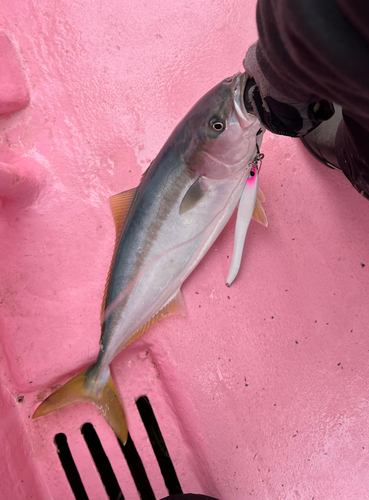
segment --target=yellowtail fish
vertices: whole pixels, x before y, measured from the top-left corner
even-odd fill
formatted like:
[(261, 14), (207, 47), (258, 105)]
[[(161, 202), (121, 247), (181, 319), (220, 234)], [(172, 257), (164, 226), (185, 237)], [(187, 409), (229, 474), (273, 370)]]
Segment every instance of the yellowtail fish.
[[(112, 197), (111, 204), (116, 226), (116, 248), (108, 278), (102, 311), (102, 333), (97, 361), (52, 394), (35, 410), (34, 419), (78, 401), (90, 401), (100, 408), (108, 423), (122, 442), (126, 442), (128, 433), (125, 416), (110, 371), (110, 364), (118, 353), (158, 319), (171, 312), (184, 312), (180, 287), (208, 251), (234, 212), (253, 167), (252, 161), (258, 154), (263, 131), (257, 118), (247, 113), (243, 101), (246, 74), (237, 74), (220, 83), (201, 98), (178, 125), (144, 175), (138, 187)], [(243, 215), (250, 220), (256, 200), (256, 196)], [(259, 213), (259, 220), (266, 216)]]

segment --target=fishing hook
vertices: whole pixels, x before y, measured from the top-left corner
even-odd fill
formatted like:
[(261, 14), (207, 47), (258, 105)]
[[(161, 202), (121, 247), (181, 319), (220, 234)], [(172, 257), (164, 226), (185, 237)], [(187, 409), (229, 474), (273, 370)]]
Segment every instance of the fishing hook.
[(257, 153), (253, 159), (250, 163), (251, 166), (256, 168), (260, 174), (260, 172), (262, 164), (262, 160), (263, 160), (265, 155), (262, 153), (260, 153), (260, 150), (258, 144), (256, 144)]

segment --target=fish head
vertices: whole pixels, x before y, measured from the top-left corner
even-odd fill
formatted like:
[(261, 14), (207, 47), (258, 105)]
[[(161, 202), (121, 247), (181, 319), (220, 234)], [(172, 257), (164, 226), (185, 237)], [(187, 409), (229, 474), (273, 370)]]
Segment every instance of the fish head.
[(212, 179), (224, 179), (230, 177), (242, 169), (248, 167), (255, 154), (257, 141), (260, 142), (260, 133), (257, 139), (258, 133), (264, 129), (257, 117), (247, 112), (244, 103), (243, 95), (247, 79), (247, 74), (239, 73), (222, 81), (201, 98), (187, 116), (188, 120), (185, 124), (186, 136), (191, 139), (187, 141), (187, 147), (184, 152), (184, 158), (191, 177), (203, 176)]

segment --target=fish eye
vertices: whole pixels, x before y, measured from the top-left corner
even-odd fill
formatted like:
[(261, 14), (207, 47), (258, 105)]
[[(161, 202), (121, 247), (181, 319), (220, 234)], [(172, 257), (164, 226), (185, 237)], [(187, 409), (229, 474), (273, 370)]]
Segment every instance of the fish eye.
[(255, 176), (255, 172), (253, 168), (250, 172), (250, 176), (252, 177)]
[(224, 122), (218, 119), (214, 119), (210, 120), (210, 127), (216, 132), (222, 132), (226, 127)]

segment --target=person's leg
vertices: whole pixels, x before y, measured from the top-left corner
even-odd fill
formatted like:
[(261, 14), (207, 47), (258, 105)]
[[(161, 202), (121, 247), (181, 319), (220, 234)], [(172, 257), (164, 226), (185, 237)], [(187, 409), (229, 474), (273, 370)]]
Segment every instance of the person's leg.
[(347, 113), (343, 110), (343, 120), (338, 129), (336, 140), (336, 151), (338, 163), (344, 174), (359, 193), (369, 200), (369, 130), (359, 123)]
[(339, 166), (336, 151), (336, 144), (337, 132), (342, 120), (342, 108), (336, 104), (334, 107), (335, 111), (333, 117), (328, 120), (323, 122), (315, 129), (309, 133), (301, 137), (301, 141), (309, 152), (319, 161), (329, 167), (335, 169), (342, 170)]
[[(303, 141), (311, 153), (325, 164), (338, 166), (358, 191), (369, 199), (369, 32), (362, 29), (363, 14), (369, 14), (369, 5), (345, 0), (321, 2), (317, 0), (259, 0), (257, 18), (260, 41), (249, 49), (244, 62), (246, 72), (255, 80), (255, 85), (248, 88), (245, 101), (268, 129), (275, 133), (295, 137), (304, 137)], [(336, 115), (330, 118), (329, 101), (343, 105), (343, 121)]]

